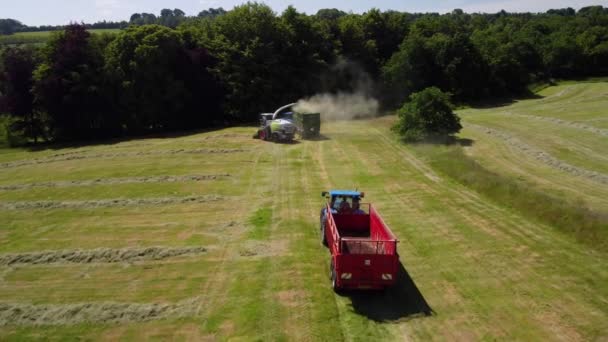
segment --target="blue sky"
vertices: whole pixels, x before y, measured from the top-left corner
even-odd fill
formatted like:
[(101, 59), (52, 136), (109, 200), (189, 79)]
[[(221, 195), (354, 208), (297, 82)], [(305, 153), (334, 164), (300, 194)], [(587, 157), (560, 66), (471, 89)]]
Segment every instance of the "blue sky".
[[(0, 18), (14, 18), (28, 25), (40, 25), (47, 24), (52, 25), (65, 24), (71, 21), (83, 21), (89, 23), (101, 20), (128, 20), (131, 14), (137, 12), (145, 12), (158, 14), (162, 8), (180, 8), (189, 15), (194, 15), (204, 9), (212, 7), (222, 7), (227, 10), (246, 1), (242, 0), (87, 0), (0, 0)], [(449, 0), (445, 1), (429, 0), (361, 0), (357, 1), (335, 0), (262, 0), (277, 12), (283, 11), (288, 5), (292, 4), (300, 11), (312, 14), (321, 8), (338, 8), (345, 11), (351, 11), (361, 13), (374, 7), (384, 10), (390, 9), (411, 12), (437, 12), (444, 13), (459, 7), (467, 12), (496, 12), (502, 9), (513, 12), (529, 11), (534, 12), (543, 12), (551, 8), (572, 7), (576, 9), (590, 5), (601, 5), (608, 8), (608, 0), (492, 0), (488, 1), (472, 0)]]

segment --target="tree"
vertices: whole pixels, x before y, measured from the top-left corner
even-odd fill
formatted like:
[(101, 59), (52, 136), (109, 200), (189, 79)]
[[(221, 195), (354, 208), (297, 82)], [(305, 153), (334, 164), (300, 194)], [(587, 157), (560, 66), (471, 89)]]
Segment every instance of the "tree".
[(394, 107), (404, 102), (408, 97), (412, 93), (436, 84), (439, 77), (439, 68), (435, 63), (435, 58), (431, 52), (426, 48), (425, 39), (417, 35), (410, 35), (404, 40), (399, 49), (384, 66), (382, 72), (383, 83), (387, 91), (384, 97), (388, 105)]
[(217, 8), (210, 8), (206, 10), (199, 12), (198, 17), (201, 18), (214, 18), (221, 15), (226, 14), (226, 11), (221, 7)]
[(429, 138), (442, 138), (459, 132), (462, 127), (460, 124), (460, 118), (452, 111), (452, 107), (448, 94), (444, 93), (439, 89), (435, 87), (429, 87), (420, 92), (415, 93), (410, 96), (410, 101), (403, 106), (398, 112), (399, 121), (394, 129), (401, 137), (404, 141), (418, 141)]
[(10, 19), (0, 19), (0, 34), (4, 35), (8, 35), (12, 34), (25, 27), (22, 23), (16, 20), (12, 19), (8, 18)]
[(319, 9), (316, 14), (316, 17), (320, 19), (329, 20), (335, 21), (336, 20), (343, 16), (347, 15), (347, 13), (343, 11), (334, 8), (330, 9)]
[(185, 42), (181, 32), (157, 25), (131, 27), (124, 31), (108, 46), (106, 54), (106, 68), (114, 91), (113, 101), (125, 127), (129, 133), (143, 133), (149, 131), (175, 130), (209, 126), (215, 123), (220, 111), (221, 95), (216, 81), (207, 69), (213, 65), (213, 59), (204, 48), (192, 46), (193, 42)]
[(282, 81), (286, 75), (283, 69), (281, 52), (286, 44), (285, 37), (285, 32), (275, 14), (269, 6), (257, 3), (246, 3), (213, 20), (209, 27), (201, 31), (202, 39), (205, 45), (210, 47), (211, 53), (219, 58), (214, 70), (227, 90), (226, 99), (227, 119), (251, 121), (256, 120), (258, 112), (267, 111), (271, 108), (275, 108), (284, 103), (283, 90), (287, 85)]
[(366, 33), (363, 18), (358, 15), (351, 14), (341, 17), (338, 21), (339, 33), (339, 37), (342, 49), (341, 50), (342, 55), (348, 59), (353, 61), (363, 66), (366, 72), (375, 77), (379, 74), (379, 67), (378, 48), (375, 40), (370, 37)]
[[(281, 95), (277, 94), (281, 101), (288, 102), (307, 96), (312, 95), (320, 89), (320, 78), (327, 66), (326, 61), (333, 58), (332, 48), (327, 44), (325, 32), (315, 24), (311, 17), (298, 12), (293, 6), (289, 6), (281, 15), (279, 25), (282, 32), (281, 37), (283, 42), (280, 46), (280, 63), (282, 72), (276, 81), (282, 84)], [(294, 78), (297, 82), (293, 82)]]
[(43, 50), (42, 62), (35, 71), (34, 93), (36, 97), (37, 104), (47, 113), (49, 120), (49, 126), (51, 137), (56, 140), (70, 140), (98, 138), (116, 133), (117, 125), (107, 106), (108, 102), (105, 93), (104, 77), (102, 72), (103, 60), (101, 41), (93, 38), (83, 25), (72, 24), (67, 27), (65, 31), (54, 35)]
[(37, 63), (34, 51), (29, 48), (14, 47), (5, 49), (0, 55), (0, 65), (2, 65), (2, 70), (0, 70), (0, 112), (6, 112), (15, 119), (14, 124), (10, 129), (22, 135), (35, 141), (43, 135), (43, 126), (39, 114), (34, 108), (34, 95), (32, 94), (33, 80), (33, 74)]

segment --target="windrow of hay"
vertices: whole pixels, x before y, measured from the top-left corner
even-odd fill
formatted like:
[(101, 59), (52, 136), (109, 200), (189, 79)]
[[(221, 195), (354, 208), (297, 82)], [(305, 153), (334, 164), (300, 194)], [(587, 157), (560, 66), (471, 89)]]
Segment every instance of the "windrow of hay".
[(72, 325), (86, 323), (111, 324), (147, 321), (171, 318), (190, 317), (196, 315), (202, 299), (199, 297), (195, 297), (172, 304), (160, 303), (90, 303), (68, 304), (41, 304), (37, 305), (17, 303), (0, 303), (0, 326), (34, 326), (57, 325)]
[(208, 250), (204, 247), (197, 246), (193, 247), (183, 247), (179, 248), (167, 247), (127, 248), (120, 249), (100, 248), (89, 250), (71, 250), (45, 251), (25, 253), (0, 254), (0, 266), (23, 265), (54, 264), (82, 263), (86, 264), (93, 263), (108, 263), (131, 262), (149, 260), (160, 260), (174, 257), (203, 254)]
[(104, 158), (133, 157), (141, 156), (160, 155), (191, 154), (222, 154), (246, 152), (248, 150), (242, 149), (235, 149), (217, 148), (213, 149), (207, 148), (202, 148), (198, 149), (182, 149), (160, 150), (147, 151), (127, 152), (106, 153), (94, 154), (83, 154), (79, 152), (72, 152), (60, 154), (56, 154), (48, 157), (22, 160), (0, 163), (0, 169), (24, 166), (51, 163), (61, 161)]
[(28, 201), (0, 202), (0, 210), (20, 210), (43, 209), (63, 209), (67, 208), (74, 209), (83, 209), (105, 207), (147, 206), (162, 205), (193, 203), (202, 203), (221, 200), (222, 196), (212, 195), (206, 195), (204, 196), (170, 197), (152, 198), (118, 199), (85, 200), (79, 201)]
[(551, 122), (559, 125), (571, 127), (580, 129), (584, 130), (604, 136), (608, 136), (608, 129), (604, 129), (584, 124), (585, 123), (564, 120), (557, 118), (552, 117), (542, 116), (523, 114), (518, 114), (507, 112), (508, 115), (516, 116), (521, 117), (528, 118), (541, 121)]
[(574, 166), (564, 162), (537, 148), (525, 143), (509, 134), (499, 130), (479, 125), (467, 123), (467, 127), (469, 127), (483, 132), (486, 134), (497, 137), (505, 141), (509, 145), (518, 149), (528, 155), (545, 164), (570, 174), (583, 177), (604, 184), (608, 184), (608, 175), (601, 173)]
[(202, 140), (213, 140), (217, 139), (236, 138), (244, 138), (249, 139), (251, 135), (247, 134), (229, 133), (224, 133), (220, 134), (208, 135), (202, 138)]
[(88, 180), (52, 181), (54, 182), (41, 182), (21, 184), (0, 185), (0, 190), (16, 190), (29, 189), (39, 187), (65, 187), (82, 186), (105, 185), (121, 184), (140, 183), (163, 183), (182, 182), (195, 181), (214, 180), (230, 176), (230, 174), (215, 174), (213, 175), (193, 175), (173, 176), (169, 175), (163, 176), (131, 177), (117, 178), (104, 178)]

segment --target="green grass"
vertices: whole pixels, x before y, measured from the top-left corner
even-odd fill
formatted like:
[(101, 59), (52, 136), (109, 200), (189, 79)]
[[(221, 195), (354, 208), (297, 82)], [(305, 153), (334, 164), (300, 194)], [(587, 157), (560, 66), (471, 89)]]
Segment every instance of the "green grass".
[[(605, 110), (608, 105), (608, 82), (600, 80), (593, 80), (589, 82), (565, 82), (556, 86), (546, 88), (539, 92), (540, 99), (518, 101), (508, 106), (484, 109), (470, 109), (458, 111), (463, 120), (464, 129), (460, 137), (473, 140), (472, 145), (465, 148), (466, 153), (491, 172), (505, 175), (512, 178), (523, 178), (535, 184), (537, 188), (554, 196), (565, 198), (569, 201), (586, 203), (596, 211), (608, 212), (608, 188), (605, 184), (576, 173), (598, 173), (608, 177), (608, 125), (608, 117)], [(484, 131), (486, 127), (498, 131), (519, 141), (519, 147), (502, 138)], [(577, 169), (572, 172), (565, 172), (555, 161), (567, 164)], [(534, 155), (538, 150), (546, 153), (552, 160)], [(521, 150), (522, 143), (535, 151), (532, 153)]]
[(270, 233), (269, 228), (272, 223), (272, 208), (259, 208), (250, 219), (249, 222), (253, 227), (249, 234), (252, 239), (262, 240), (270, 238), (269, 233)]
[[(433, 145), (427, 151), (399, 143), (389, 130), (396, 117), (360, 121), (323, 123), (322, 130), (326, 140), (276, 144), (250, 139), (255, 127), (241, 127), (177, 137), (108, 142), (89, 146), (48, 148), (38, 151), (0, 148), (0, 163), (39, 159), (46, 163), (0, 167), (0, 185), (165, 175), (226, 174), (230, 176), (197, 182), (167, 182), (36, 188), (0, 191), (0, 201), (78, 201), (113, 198), (142, 199), (146, 198), (217, 195), (222, 199), (214, 202), (75, 209), (0, 210), (0, 253), (24, 253), (44, 250), (204, 246), (208, 251), (200, 255), (127, 263), (105, 264), (57, 264), (0, 266), (0, 303), (29, 303), (62, 306), (69, 303), (175, 303), (188, 299), (196, 299), (197, 312), (189, 317), (109, 324), (83, 323), (52, 326), (0, 325), (0, 340), (139, 340), (143, 339), (224, 340), (532, 340), (602, 340), (608, 336), (608, 285), (607, 252), (589, 246), (551, 222), (541, 220), (517, 207), (510, 185), (520, 196), (546, 192), (550, 198), (560, 194), (582, 199), (595, 212), (604, 212), (606, 186), (557, 170), (511, 148), (505, 142), (466, 125), (482, 112), (467, 111), (462, 137), (474, 140), (473, 146), (463, 148), (465, 155)], [(322, 202), (320, 192), (334, 188), (359, 188), (376, 207), (398, 237), (400, 259), (407, 274), (397, 287), (385, 293), (334, 294), (328, 278), (330, 254), (319, 242), (318, 217)], [(491, 197), (474, 182), (465, 184), (440, 169), (448, 165), (485, 181), (505, 180), (507, 197)], [(135, 154), (141, 152), (241, 147), (245, 152), (220, 153)], [(55, 156), (66, 153), (86, 155), (87, 159), (65, 160)], [(423, 299), (436, 314), (425, 317), (420, 309)]]
[[(20, 32), (10, 35), (0, 35), (0, 46), (5, 45), (17, 45), (21, 44), (28, 45), (40, 45), (46, 43), (54, 33), (60, 31), (41, 31), (39, 32)], [(120, 32), (120, 29), (91, 29), (87, 30), (93, 34), (105, 34), (103, 33), (114, 34)]]
[(600, 250), (608, 250), (608, 213), (594, 211), (588, 208), (586, 204), (563, 196), (559, 197), (548, 194), (544, 191), (540, 190), (521, 178), (513, 178), (488, 171), (477, 162), (465, 154), (460, 146), (448, 146), (442, 147), (423, 145), (419, 145), (415, 149), (418, 154), (428, 159), (431, 166), (462, 184), (482, 194), (494, 202), (522, 213), (526, 216), (557, 228), (576, 237), (580, 241)]

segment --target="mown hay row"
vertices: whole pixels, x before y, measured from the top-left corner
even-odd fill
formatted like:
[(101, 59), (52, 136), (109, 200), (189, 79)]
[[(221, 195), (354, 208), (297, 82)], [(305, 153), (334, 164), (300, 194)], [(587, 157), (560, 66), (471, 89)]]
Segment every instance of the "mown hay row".
[(202, 203), (221, 200), (221, 197), (216, 195), (206, 195), (204, 196), (170, 197), (154, 198), (118, 199), (85, 200), (79, 201), (28, 201), (0, 202), (0, 210), (20, 210), (43, 209), (63, 209), (67, 208), (74, 209), (83, 209), (105, 207), (147, 206), (162, 205), (193, 203)]
[(88, 159), (127, 157), (131, 157), (157, 155), (193, 154), (223, 154), (244, 152), (247, 150), (241, 149), (216, 149), (202, 148), (200, 149), (183, 149), (161, 150), (148, 151), (128, 152), (105, 153), (97, 154), (82, 154), (79, 152), (71, 152), (62, 154), (58, 154), (47, 157), (22, 160), (0, 163), (0, 169), (7, 168), (12, 168), (22, 166), (42, 164), (64, 161)]
[(551, 122), (560, 125), (585, 130), (597, 134), (604, 136), (608, 136), (608, 129), (604, 129), (592, 126), (587, 125), (583, 123), (571, 121), (563, 120), (558, 118), (552, 117), (542, 116), (523, 114), (518, 114), (507, 112), (508, 115), (518, 116), (521, 117), (528, 118), (541, 121)]
[(81, 186), (104, 185), (122, 184), (141, 183), (163, 183), (182, 182), (195, 181), (214, 180), (225, 177), (229, 177), (231, 174), (217, 174), (213, 175), (206, 175), (162, 176), (127, 177), (121, 178), (104, 178), (88, 180), (55, 181), (51, 182), (42, 182), (19, 184), (0, 185), (0, 190), (18, 190), (29, 189), (39, 187), (64, 187)]
[(156, 320), (170, 318), (190, 317), (196, 315), (201, 302), (200, 296), (171, 304), (153, 303), (89, 303), (67, 304), (41, 304), (37, 305), (18, 303), (0, 303), (0, 326), (34, 326), (57, 325), (72, 325), (86, 323), (103, 323), (112, 324)]
[(574, 166), (564, 162), (537, 148), (525, 143), (509, 134), (499, 130), (479, 125), (467, 123), (467, 127), (469, 127), (483, 132), (486, 134), (500, 138), (509, 145), (516, 148), (539, 161), (554, 168), (571, 174), (576, 176), (580, 176), (604, 184), (608, 184), (608, 175), (601, 173)]
[(126, 248), (120, 249), (100, 248), (89, 250), (71, 250), (45, 251), (25, 253), (20, 253), (0, 254), (0, 266), (23, 265), (56, 264), (83, 263), (87, 264), (92, 263), (108, 263), (131, 262), (149, 260), (160, 260), (174, 257), (201, 254), (207, 252), (206, 248), (199, 246), (193, 247), (158, 247), (136, 248)]

